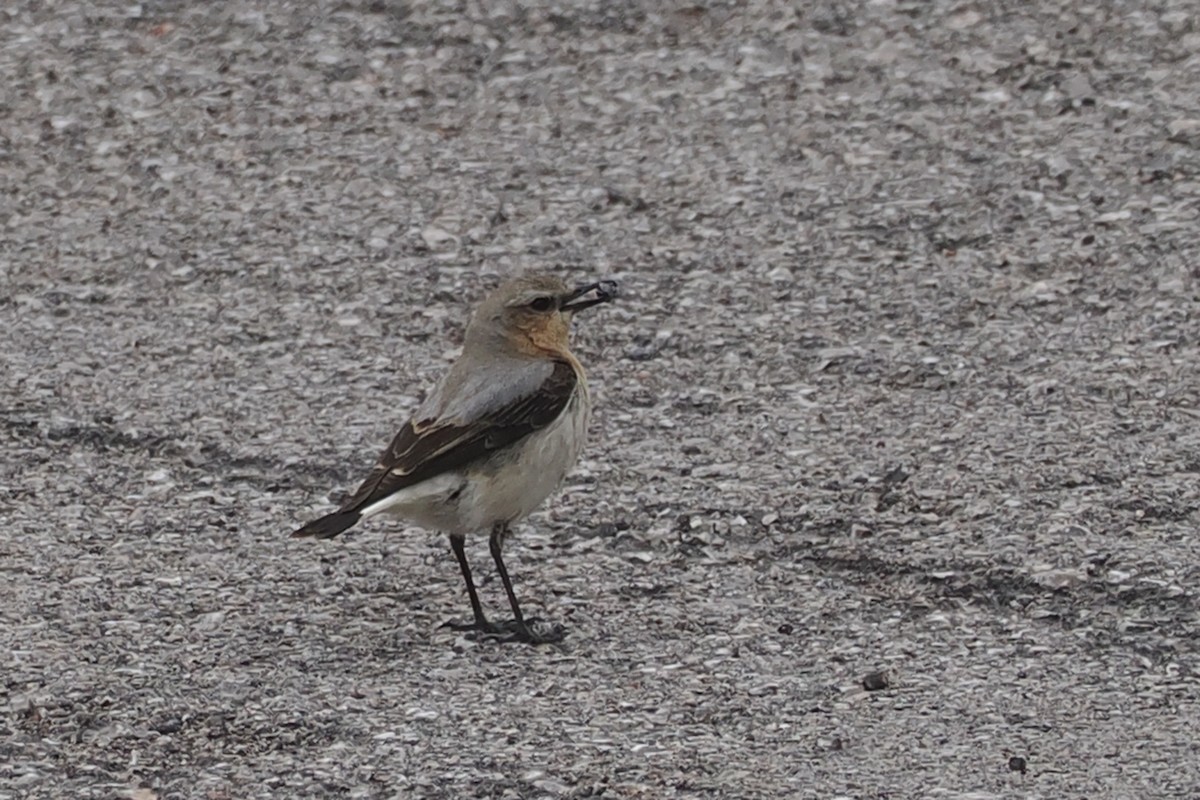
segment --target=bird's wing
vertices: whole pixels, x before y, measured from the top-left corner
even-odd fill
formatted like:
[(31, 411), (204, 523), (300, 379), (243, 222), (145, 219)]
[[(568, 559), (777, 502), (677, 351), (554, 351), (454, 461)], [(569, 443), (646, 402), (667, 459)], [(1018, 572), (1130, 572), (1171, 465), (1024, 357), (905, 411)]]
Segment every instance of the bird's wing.
[(574, 368), (566, 361), (555, 361), (549, 375), (530, 392), (519, 393), (468, 419), (454, 416), (427, 419), (415, 418), (406, 423), (381, 456), (379, 462), (358, 489), (341, 507), (340, 512), (359, 511), (398, 491), (448, 471), (454, 470), (508, 445), (552, 423), (566, 407), (576, 389), (578, 380)]

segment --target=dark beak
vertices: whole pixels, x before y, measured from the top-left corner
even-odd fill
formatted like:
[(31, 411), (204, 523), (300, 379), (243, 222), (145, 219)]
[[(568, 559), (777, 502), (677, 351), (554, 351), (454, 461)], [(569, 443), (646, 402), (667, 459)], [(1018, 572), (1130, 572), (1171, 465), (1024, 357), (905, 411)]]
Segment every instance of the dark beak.
[(561, 312), (576, 312), (600, 304), (610, 302), (619, 295), (618, 284), (613, 280), (603, 280), (595, 283), (580, 286), (563, 298), (560, 307)]

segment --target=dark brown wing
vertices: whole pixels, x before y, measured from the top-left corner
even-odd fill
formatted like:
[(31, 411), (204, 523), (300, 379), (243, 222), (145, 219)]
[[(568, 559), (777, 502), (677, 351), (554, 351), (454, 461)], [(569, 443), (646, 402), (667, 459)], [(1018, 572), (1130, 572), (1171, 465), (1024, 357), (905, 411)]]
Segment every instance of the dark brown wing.
[(339, 513), (356, 512), (402, 489), (467, 464), (549, 425), (563, 412), (576, 389), (577, 377), (570, 363), (558, 361), (549, 376), (534, 393), (467, 424), (441, 423), (435, 420), (416, 420), (406, 423), (383, 454), (370, 475), (341, 507)]

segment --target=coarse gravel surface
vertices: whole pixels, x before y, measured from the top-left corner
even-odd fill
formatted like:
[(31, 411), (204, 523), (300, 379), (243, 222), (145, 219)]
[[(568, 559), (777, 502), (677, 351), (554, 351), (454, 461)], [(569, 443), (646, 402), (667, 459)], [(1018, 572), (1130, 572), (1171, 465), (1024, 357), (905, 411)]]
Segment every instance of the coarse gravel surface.
[[(1200, 29), (1192, 0), (1145, 1), (533, 2), (5, 0), (0, 22), (0, 798), (1193, 798), (1199, 795), (1200, 349)], [(333, 543), (286, 537), (349, 491), (456, 352), (469, 308), (502, 277), (527, 268), (622, 281), (623, 297), (578, 319), (575, 341), (597, 403), (588, 451), (560, 494), (519, 529), (506, 552), (526, 610), (570, 627), (561, 647), (476, 642), (438, 626), (469, 611), (446, 539), (380, 519)], [(504, 598), (480, 537), (469, 545), (487, 604), (500, 617)]]

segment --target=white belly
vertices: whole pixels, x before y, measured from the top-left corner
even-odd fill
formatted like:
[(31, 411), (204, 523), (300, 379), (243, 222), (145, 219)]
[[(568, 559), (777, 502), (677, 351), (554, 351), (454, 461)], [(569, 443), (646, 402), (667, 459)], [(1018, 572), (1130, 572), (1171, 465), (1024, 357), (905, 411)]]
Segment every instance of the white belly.
[(556, 491), (578, 459), (584, 445), (588, 415), (586, 403), (577, 392), (567, 407), (553, 424), (529, 436), (517, 446), (508, 450), (468, 473), (469, 482), (459, 509), (467, 530), (486, 530), (498, 522), (513, 522), (530, 514), (551, 494)]

